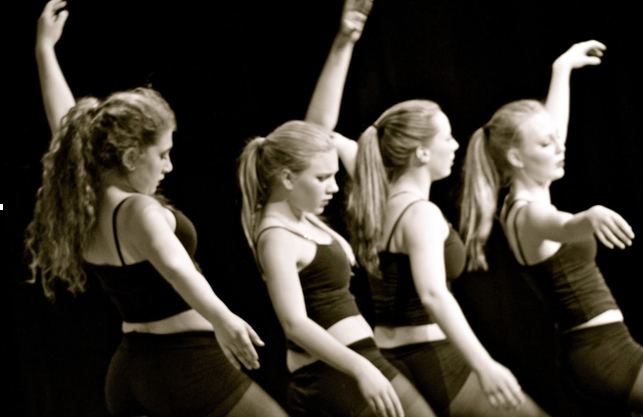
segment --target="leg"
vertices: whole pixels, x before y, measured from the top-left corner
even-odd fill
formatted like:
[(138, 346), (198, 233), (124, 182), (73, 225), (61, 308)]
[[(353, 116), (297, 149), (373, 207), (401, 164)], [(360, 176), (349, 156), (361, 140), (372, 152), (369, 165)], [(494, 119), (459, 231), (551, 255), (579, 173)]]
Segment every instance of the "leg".
[(280, 405), (257, 384), (253, 382), (238, 402), (227, 415), (227, 417), (286, 417), (289, 416)]
[(450, 412), (453, 417), (475, 416), (478, 417), (508, 417), (513, 416), (517, 417), (540, 416), (548, 416), (528, 395), (525, 402), (517, 409), (498, 408), (491, 405), (483, 391), (475, 374), (471, 372), (463, 387), (450, 404)]
[(640, 367), (637, 377), (631, 390), (628, 399), (628, 404), (632, 411), (639, 413), (643, 413), (643, 366)]
[(405, 416), (411, 417), (430, 416), (436, 416), (436, 415), (423, 397), (404, 375), (399, 374), (391, 380), (391, 382), (399, 398), (405, 412)]

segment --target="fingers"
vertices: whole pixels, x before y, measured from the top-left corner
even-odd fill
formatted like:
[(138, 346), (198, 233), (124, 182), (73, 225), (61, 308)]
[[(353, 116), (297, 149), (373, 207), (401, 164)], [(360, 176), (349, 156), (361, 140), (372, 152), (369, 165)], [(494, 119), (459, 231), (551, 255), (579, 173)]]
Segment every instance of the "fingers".
[(249, 336), (251, 340), (254, 345), (262, 347), (266, 345), (265, 344), (261, 339), (259, 336), (250, 325), (247, 325), (247, 328)]
[(237, 370), (241, 370), (241, 366), (239, 362), (237, 361), (235, 357), (229, 349), (225, 347), (221, 347), (225, 355), (228, 360)]
[(235, 340), (234, 351), (235, 355), (240, 362), (248, 369), (259, 369), (260, 365), (258, 361), (258, 355), (250, 339), (247, 334), (246, 334), (241, 337), (241, 340)]

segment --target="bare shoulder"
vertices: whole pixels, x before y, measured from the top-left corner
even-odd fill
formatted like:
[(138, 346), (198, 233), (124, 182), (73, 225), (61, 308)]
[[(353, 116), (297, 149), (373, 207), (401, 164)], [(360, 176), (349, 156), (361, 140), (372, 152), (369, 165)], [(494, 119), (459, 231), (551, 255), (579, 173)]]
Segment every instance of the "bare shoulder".
[(119, 224), (123, 226), (122, 230), (139, 231), (142, 229), (155, 229), (158, 227), (170, 226), (174, 230), (176, 221), (170, 210), (165, 207), (157, 200), (151, 196), (140, 194), (136, 194), (127, 198), (120, 210), (119, 215)]
[(423, 241), (432, 238), (439, 238), (443, 241), (448, 233), (448, 224), (443, 214), (440, 209), (435, 203), (428, 201), (423, 201), (415, 204), (408, 208), (407, 212), (401, 220), (401, 227), (405, 236), (407, 236), (410, 242), (421, 240)]

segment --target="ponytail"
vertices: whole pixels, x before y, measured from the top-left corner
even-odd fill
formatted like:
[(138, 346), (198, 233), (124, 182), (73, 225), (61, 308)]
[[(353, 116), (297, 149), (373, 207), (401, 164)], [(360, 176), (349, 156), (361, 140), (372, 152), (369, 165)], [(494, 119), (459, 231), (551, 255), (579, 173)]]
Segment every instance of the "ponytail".
[(86, 280), (83, 263), (82, 252), (95, 225), (98, 200), (99, 179), (93, 154), (91, 135), (91, 126), (98, 100), (94, 98), (84, 98), (79, 101), (62, 120), (61, 130), (52, 140), (48, 151), (42, 159), (43, 169), (42, 184), (37, 193), (37, 200), (34, 213), (34, 218), (27, 228), (26, 237), (26, 248), (30, 259), (31, 282), (35, 281), (39, 269), (41, 274), (41, 281), (45, 295), (49, 298), (55, 298), (54, 281), (57, 277), (67, 284), (68, 290), (73, 294), (84, 291)]
[(464, 186), (461, 209), (460, 231), (463, 237), (468, 260), (467, 265), (468, 270), (488, 269), (484, 248), (489, 237), (496, 213), (500, 189), (510, 185), (513, 168), (506, 157), (510, 148), (519, 146), (522, 140), (522, 125), (535, 114), (546, 111), (540, 102), (533, 100), (520, 100), (506, 104), (497, 110), (486, 125), (474, 132), (467, 149), (464, 165)]
[(247, 143), (239, 159), (238, 175), (242, 196), (241, 222), (245, 236), (256, 260), (257, 256), (254, 238), (260, 218), (260, 213), (267, 199), (268, 191), (267, 184), (260, 181), (258, 173), (258, 165), (260, 164), (262, 148), (265, 138), (257, 137)]
[(372, 125), (363, 132), (358, 141), (359, 146), (356, 161), (354, 181), (348, 198), (349, 226), (350, 235), (358, 258), (363, 267), (372, 275), (377, 277), (381, 276), (379, 268), (379, 254), (378, 244), (382, 238), (385, 207), (387, 198), (389, 181), (387, 172), (383, 162), (379, 144), (378, 130)]
[(468, 145), (464, 165), (464, 188), (461, 207), (460, 226), (460, 232), (463, 236), (467, 258), (467, 269), (471, 271), (481, 269), (487, 270), (488, 266), (484, 251), (484, 247), (489, 237), (493, 222), (493, 218), (496, 212), (499, 189), (499, 174), (492, 159), (488, 155), (486, 143), (488, 139), (484, 128), (479, 128), (473, 135)]

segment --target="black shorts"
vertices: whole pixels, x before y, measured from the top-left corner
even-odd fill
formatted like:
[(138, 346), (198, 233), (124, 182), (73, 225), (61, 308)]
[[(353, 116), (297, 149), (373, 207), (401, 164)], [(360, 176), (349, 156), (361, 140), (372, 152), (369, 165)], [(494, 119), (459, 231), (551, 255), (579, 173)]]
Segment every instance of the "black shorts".
[(447, 340), (422, 343), (403, 346), (391, 349), (382, 349), (382, 354), (413, 383), (431, 406), (440, 415), (448, 415), (450, 403), (462, 388), (472, 371), (459, 351)]
[(605, 402), (623, 405), (627, 404), (628, 397), (643, 364), (643, 347), (633, 340), (626, 325), (622, 322), (618, 322), (569, 332), (561, 336), (562, 348), (564, 359), (564, 369), (571, 378), (575, 386), (584, 393)]
[(106, 398), (109, 412), (115, 416), (145, 415), (150, 417), (179, 416), (225, 416), (241, 398), (252, 382), (250, 378), (230, 364), (217, 342), (213, 332), (190, 332), (165, 335), (141, 333), (129, 333), (125, 334), (109, 366), (106, 384)]
[[(369, 407), (361, 393), (356, 381), (350, 376), (321, 361), (311, 364), (294, 371), (288, 390), (288, 402), (289, 410), (293, 416), (315, 416), (319, 417), (356, 416)], [(382, 355), (371, 338), (367, 338), (347, 346), (366, 358), (378, 368), (387, 379), (391, 380), (399, 373)]]

